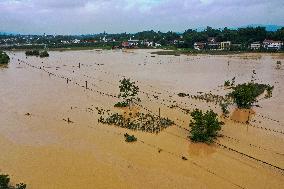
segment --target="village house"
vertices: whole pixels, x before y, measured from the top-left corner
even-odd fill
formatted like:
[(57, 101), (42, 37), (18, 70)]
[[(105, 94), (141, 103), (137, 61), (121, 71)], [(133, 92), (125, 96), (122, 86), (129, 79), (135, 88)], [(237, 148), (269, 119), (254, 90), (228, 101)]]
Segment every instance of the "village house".
[(283, 44), (281, 41), (267, 40), (266, 38), (263, 42), (263, 47), (268, 50), (280, 50), (282, 48)]
[(221, 50), (229, 50), (231, 46), (231, 41), (224, 41), (226, 42), (221, 42)]
[(130, 46), (129, 42), (122, 42), (121, 46), (123, 47), (121, 48), (130, 48)]
[(217, 39), (214, 37), (209, 37), (207, 40), (207, 48), (210, 49), (219, 49), (220, 47), (220, 42), (217, 42)]
[(194, 45), (194, 49), (197, 50), (201, 50), (205, 48), (206, 44), (207, 43), (199, 42), (195, 42)]
[(250, 49), (255, 50), (259, 50), (261, 47), (261, 43), (259, 42), (254, 42), (250, 44)]

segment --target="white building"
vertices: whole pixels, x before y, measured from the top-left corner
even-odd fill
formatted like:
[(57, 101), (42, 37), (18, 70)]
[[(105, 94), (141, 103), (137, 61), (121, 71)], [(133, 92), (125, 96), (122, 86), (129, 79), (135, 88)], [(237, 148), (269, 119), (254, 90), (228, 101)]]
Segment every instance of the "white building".
[(269, 50), (271, 49), (272, 50), (280, 50), (282, 48), (283, 44), (281, 41), (268, 40), (264, 40), (263, 43), (263, 47)]
[(259, 50), (261, 47), (261, 43), (259, 42), (253, 42), (252, 44), (251, 42), (250, 49), (256, 50)]
[(206, 43), (199, 42), (195, 42), (194, 45), (194, 49), (196, 50), (200, 50), (204, 49), (204, 48), (206, 45)]

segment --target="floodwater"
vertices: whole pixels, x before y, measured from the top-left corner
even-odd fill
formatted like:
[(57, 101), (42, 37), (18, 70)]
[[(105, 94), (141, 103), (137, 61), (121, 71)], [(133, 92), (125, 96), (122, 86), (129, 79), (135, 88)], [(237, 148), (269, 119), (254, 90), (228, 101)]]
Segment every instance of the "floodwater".
[[(13, 183), (26, 182), (29, 189), (46, 189), (111, 188), (251, 188), (282, 188), (284, 184), (284, 71), (284, 66), (280, 69), (275, 69), (277, 60), (284, 62), (284, 54), (250, 54), (219, 56), (206, 55), (186, 56), (166, 56), (152, 55), (149, 50), (114, 51), (89, 50), (91, 51), (52, 51), (49, 58), (26, 57), (23, 52), (8, 52), (12, 59), (8, 67), (0, 69), (0, 172), (10, 174)], [(259, 100), (259, 107), (255, 107), (249, 125), (221, 118), (225, 123), (221, 132), (222, 136), (212, 145), (192, 143), (187, 139), (190, 116), (179, 108), (169, 108), (173, 105), (188, 109), (200, 108), (204, 110), (212, 109), (221, 115), (220, 107), (214, 103), (178, 96), (180, 92), (197, 96), (199, 92), (225, 95), (229, 91), (223, 87), (224, 81), (236, 77), (236, 83), (249, 82), (253, 75), (256, 82), (275, 85), (272, 98)], [(112, 107), (117, 100), (119, 80), (129, 76), (140, 88), (141, 107), (139, 111), (145, 112), (150, 111), (158, 113), (160, 107), (162, 117), (169, 117), (177, 124), (157, 134), (128, 130), (112, 126), (103, 125), (98, 123), (99, 116), (94, 107), (120, 111)], [(137, 137), (138, 141), (130, 144), (125, 142), (123, 134), (127, 132)], [(232, 113), (235, 107), (231, 107)]]

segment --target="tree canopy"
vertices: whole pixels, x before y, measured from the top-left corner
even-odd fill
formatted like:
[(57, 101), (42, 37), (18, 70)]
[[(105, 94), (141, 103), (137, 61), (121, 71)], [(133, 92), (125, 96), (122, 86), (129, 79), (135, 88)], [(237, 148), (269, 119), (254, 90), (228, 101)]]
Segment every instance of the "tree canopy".
[(190, 139), (195, 142), (202, 142), (211, 143), (217, 137), (218, 131), (220, 131), (223, 124), (223, 123), (218, 121), (218, 115), (211, 110), (204, 113), (200, 110), (199, 109), (195, 109), (191, 114), (192, 118), (189, 125), (191, 128), (190, 135)]
[(10, 58), (5, 52), (1, 51), (0, 52), (0, 64), (8, 64), (10, 60)]

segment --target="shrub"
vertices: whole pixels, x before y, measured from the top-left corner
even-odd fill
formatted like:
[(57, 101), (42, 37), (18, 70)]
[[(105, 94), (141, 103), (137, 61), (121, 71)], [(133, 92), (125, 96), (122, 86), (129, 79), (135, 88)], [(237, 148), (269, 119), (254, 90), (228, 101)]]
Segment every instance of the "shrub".
[(126, 107), (130, 105), (126, 102), (119, 102), (115, 104), (114, 107)]
[(1, 51), (0, 52), (0, 64), (8, 64), (10, 60), (10, 58), (5, 52)]
[(191, 128), (190, 135), (190, 139), (195, 142), (202, 142), (211, 143), (217, 136), (219, 130), (221, 130), (221, 125), (223, 125), (223, 122), (219, 122), (218, 119), (217, 114), (215, 113), (211, 110), (203, 114), (202, 110), (196, 109), (191, 113), (192, 119), (189, 125)]
[(230, 81), (228, 80), (227, 79), (224, 83), (224, 84), (225, 87), (229, 87), (230, 85)]
[(26, 184), (22, 183), (18, 184), (15, 185), (17, 186), (14, 186), (10, 185), (10, 180), (9, 175), (0, 174), (0, 189), (26, 189)]
[(29, 50), (25, 52), (26, 56), (39, 56), (40, 54), (39, 50)]
[(124, 134), (125, 140), (127, 142), (136, 142), (137, 140), (137, 139), (134, 135), (130, 135), (127, 133)]
[(271, 97), (272, 95), (272, 91), (274, 87), (269, 85), (254, 83), (251, 82), (249, 83), (240, 84), (233, 88), (233, 92), (232, 92), (228, 95), (233, 98), (234, 102), (237, 104), (238, 108), (243, 108), (247, 109), (251, 108), (251, 107), (256, 100), (257, 97), (265, 92), (265, 90), (267, 90), (267, 94), (266, 97)]
[(219, 104), (221, 108), (223, 114), (226, 116), (230, 113), (228, 109), (228, 106), (231, 104), (227, 101), (221, 101), (223, 102), (219, 102), (221, 103)]
[(39, 53), (41, 54), (39, 55), (41, 58), (45, 57), (49, 57), (49, 53), (47, 51), (43, 51)]

